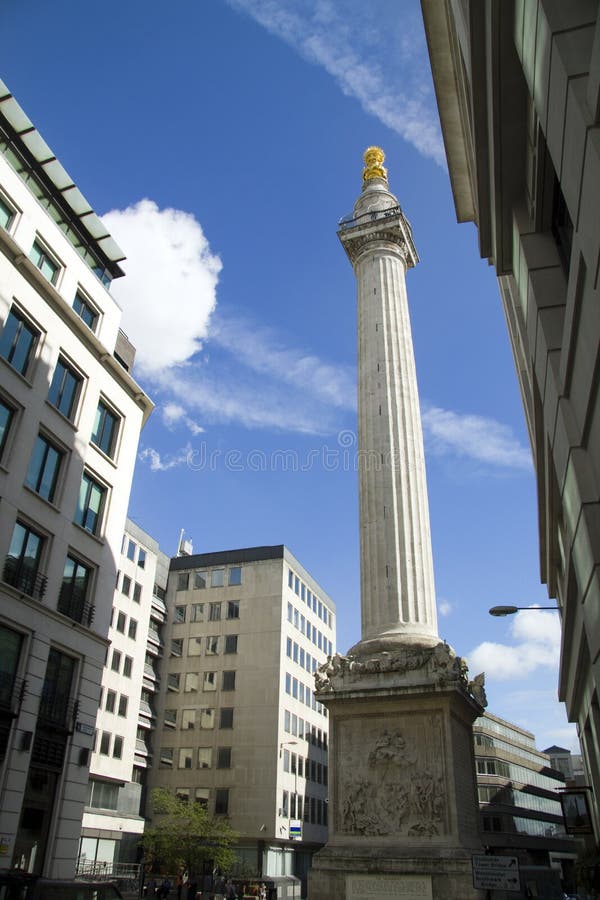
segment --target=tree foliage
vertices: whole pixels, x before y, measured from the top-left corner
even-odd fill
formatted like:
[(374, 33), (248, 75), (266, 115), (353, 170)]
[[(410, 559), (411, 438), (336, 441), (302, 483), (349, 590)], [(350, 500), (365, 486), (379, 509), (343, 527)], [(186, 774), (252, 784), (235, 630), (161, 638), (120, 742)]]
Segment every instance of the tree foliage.
[(238, 837), (225, 819), (211, 816), (203, 805), (178, 798), (175, 794), (163, 788), (152, 790), (151, 801), (153, 816), (153, 824), (145, 830), (142, 843), (146, 860), (156, 867), (166, 868), (171, 873), (185, 869), (191, 876), (201, 872), (204, 863), (212, 861), (213, 867), (226, 871), (230, 870), (235, 859), (232, 847)]

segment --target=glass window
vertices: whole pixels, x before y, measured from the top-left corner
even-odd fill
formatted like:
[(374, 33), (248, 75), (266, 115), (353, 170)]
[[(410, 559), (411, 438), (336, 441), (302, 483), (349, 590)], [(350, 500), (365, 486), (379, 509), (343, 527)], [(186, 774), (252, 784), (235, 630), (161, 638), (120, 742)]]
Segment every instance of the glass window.
[(177, 723), (177, 709), (164, 709), (164, 723), (166, 727), (175, 728)]
[(69, 555), (66, 558), (57, 607), (58, 611), (68, 616), (75, 621), (82, 623), (84, 615), (84, 608), (88, 595), (92, 574), (92, 569)]
[(192, 769), (193, 758), (194, 752), (192, 748), (179, 748), (179, 756), (178, 767), (185, 769)]
[(288, 587), (291, 588), (293, 587), (293, 581), (294, 575), (291, 569), (288, 569)]
[(173, 762), (173, 748), (161, 748), (160, 751), (159, 764), (159, 768), (172, 768)]
[(118, 650), (114, 650), (112, 656), (111, 669), (116, 672), (120, 672), (121, 660), (121, 654)]
[(228, 729), (233, 727), (233, 720), (234, 710), (233, 708), (221, 707), (220, 712), (219, 727), (222, 729)]
[(202, 603), (191, 604), (191, 623), (204, 621), (204, 604)]
[(123, 737), (116, 734), (114, 738), (113, 749), (113, 758), (122, 759), (123, 743)]
[(142, 585), (136, 582), (134, 584), (133, 597), (133, 601), (140, 604), (142, 589)]
[(217, 750), (217, 762), (216, 767), (219, 769), (227, 769), (231, 768), (231, 747), (219, 747)]
[(98, 319), (98, 315), (95, 309), (83, 295), (79, 291), (75, 297), (73, 304), (73, 310), (92, 331), (95, 331)]
[(132, 673), (133, 659), (129, 656), (125, 656), (123, 670), (123, 675), (126, 677), (131, 677)]
[(235, 670), (224, 670), (222, 674), (222, 691), (231, 691), (235, 690), (235, 684), (236, 674)]
[(202, 656), (202, 647), (203, 637), (194, 637), (189, 639), (188, 646), (188, 656)]
[(15, 370), (24, 375), (27, 370), (36, 345), (40, 335), (38, 331), (31, 326), (18, 311), (12, 308), (8, 315), (0, 340), (0, 354)]
[(111, 735), (107, 732), (102, 732), (99, 753), (103, 755), (109, 755), (110, 747), (110, 741)]
[(205, 589), (207, 586), (207, 571), (196, 571), (194, 574), (194, 589)]
[(186, 605), (179, 605), (174, 607), (174, 622), (179, 623), (185, 623), (186, 619)]
[(206, 636), (206, 655), (214, 655), (218, 654), (218, 636)]
[(129, 620), (128, 633), (128, 638), (135, 640), (137, 635), (137, 621), (132, 618)]
[(121, 589), (122, 593), (126, 596), (130, 596), (131, 586), (131, 578), (124, 574), (122, 580), (122, 584)]
[(242, 570), (241, 566), (229, 567), (228, 580), (228, 585), (241, 585), (242, 581)]
[(76, 510), (75, 522), (86, 530), (93, 534), (97, 534), (100, 528), (101, 520), (106, 494), (106, 488), (95, 480), (89, 473), (84, 471), (80, 488), (77, 511)]
[(224, 569), (213, 569), (211, 572), (211, 587), (219, 587), (224, 586)]
[(146, 551), (140, 547), (138, 557), (137, 563), (138, 567), (144, 569), (146, 560)]
[(40, 242), (35, 240), (29, 255), (31, 260), (42, 273), (52, 284), (56, 284), (60, 270), (60, 266), (50, 255)]
[(237, 652), (238, 635), (226, 635), (225, 638), (224, 654), (233, 654)]
[(107, 690), (105, 705), (105, 710), (110, 713), (114, 713), (116, 702), (116, 692), (112, 690)]
[(15, 217), (15, 210), (0, 196), (0, 227), (1, 227), (8, 231)]
[[(91, 441), (110, 458), (113, 458), (115, 450), (120, 421), (120, 417), (110, 410), (101, 399), (98, 404), (91, 436)], [(135, 544), (130, 540), (129, 547), (133, 544), (133, 552), (135, 553)], [(128, 558), (133, 560), (133, 556), (129, 556), (129, 548), (128, 549)]]
[(43, 596), (45, 589), (45, 582), (41, 582), (38, 578), (38, 573), (43, 549), (44, 539), (26, 524), (16, 521), (4, 569), (4, 580), (30, 596)]
[(200, 728), (209, 730), (214, 728), (215, 722), (215, 712), (214, 708), (203, 708), (200, 712)]
[(97, 781), (90, 781), (90, 785), (89, 806), (93, 808), (117, 810), (118, 806), (119, 785)]
[(185, 788), (179, 787), (175, 789), (175, 794), (178, 800), (185, 802), (189, 802), (190, 794), (190, 788)]
[(216, 691), (216, 672), (205, 672), (203, 678), (203, 691)]
[(198, 691), (199, 687), (199, 677), (197, 673), (186, 673), (184, 683), (184, 692), (194, 692)]
[(196, 709), (184, 709), (182, 711), (181, 728), (184, 730), (194, 730), (196, 723)]
[(198, 768), (210, 768), (212, 764), (212, 748), (208, 747), (198, 747)]
[(116, 628), (118, 632), (124, 634), (125, 630), (126, 622), (126, 616), (124, 612), (119, 612), (118, 614)]
[(189, 585), (189, 573), (185, 572), (181, 572), (183, 573), (179, 573), (177, 581), (177, 591), (187, 590)]
[(221, 618), (221, 602), (217, 603), (210, 603), (209, 608), (209, 621), (219, 621)]
[(225, 788), (216, 789), (215, 796), (215, 815), (228, 815), (229, 799), (229, 789)]
[(0, 458), (4, 452), (12, 423), (16, 411), (2, 400), (0, 400)]
[(133, 540), (128, 540), (127, 549), (127, 554), (126, 552), (127, 557), (130, 561), (134, 561), (135, 555), (136, 545)]
[(122, 717), (127, 717), (128, 700), (128, 696), (121, 694), (119, 698), (118, 715)]
[(68, 419), (73, 419), (82, 381), (81, 377), (63, 358), (59, 356), (50, 387), (48, 398), (49, 402), (53, 405)]
[(227, 619), (239, 619), (239, 612), (240, 600), (235, 600), (233, 601), (228, 601), (227, 606)]
[(171, 657), (178, 657), (182, 656), (183, 652), (183, 639), (171, 639), (171, 649), (170, 653)]
[(195, 788), (195, 802), (201, 806), (206, 807), (208, 806), (209, 796), (210, 792), (208, 788)]
[(180, 673), (169, 673), (167, 677), (167, 686), (168, 690), (175, 691), (179, 691), (180, 687)]

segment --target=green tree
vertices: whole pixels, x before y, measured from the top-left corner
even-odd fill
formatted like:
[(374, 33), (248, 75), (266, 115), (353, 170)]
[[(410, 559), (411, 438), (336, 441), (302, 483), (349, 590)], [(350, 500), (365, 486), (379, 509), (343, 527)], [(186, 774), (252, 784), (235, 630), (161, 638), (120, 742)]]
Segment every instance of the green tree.
[(173, 873), (180, 869), (186, 870), (191, 876), (201, 872), (205, 862), (212, 861), (212, 866), (228, 872), (236, 859), (232, 847), (237, 838), (237, 833), (233, 831), (225, 819), (211, 816), (203, 805), (178, 798), (175, 794), (163, 788), (156, 788), (151, 795), (151, 803), (153, 814), (153, 825), (145, 830), (142, 843), (146, 860), (162, 867)]

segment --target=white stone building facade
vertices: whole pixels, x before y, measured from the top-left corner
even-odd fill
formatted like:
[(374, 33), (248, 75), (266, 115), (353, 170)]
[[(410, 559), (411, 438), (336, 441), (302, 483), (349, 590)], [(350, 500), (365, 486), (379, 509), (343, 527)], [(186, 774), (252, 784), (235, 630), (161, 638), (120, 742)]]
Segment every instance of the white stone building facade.
[(117, 567), (140, 431), (153, 406), (129, 373), (134, 350), (119, 329), (120, 310), (108, 291), (111, 279), (123, 275), (118, 263), (124, 256), (4, 84), (0, 85), (0, 530), (0, 867), (14, 866), (52, 876), (69, 877), (74, 873), (84, 803), (88, 789), (88, 773)]

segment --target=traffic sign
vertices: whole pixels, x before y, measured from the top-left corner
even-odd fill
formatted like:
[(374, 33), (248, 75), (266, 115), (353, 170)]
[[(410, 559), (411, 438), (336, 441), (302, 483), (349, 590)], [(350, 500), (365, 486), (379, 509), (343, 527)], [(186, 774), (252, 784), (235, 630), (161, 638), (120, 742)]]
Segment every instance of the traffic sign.
[(473, 873), (473, 884), (476, 889), (487, 890), (520, 891), (520, 879), (519, 866), (517, 857), (485, 855), (474, 855), (472, 859)]

